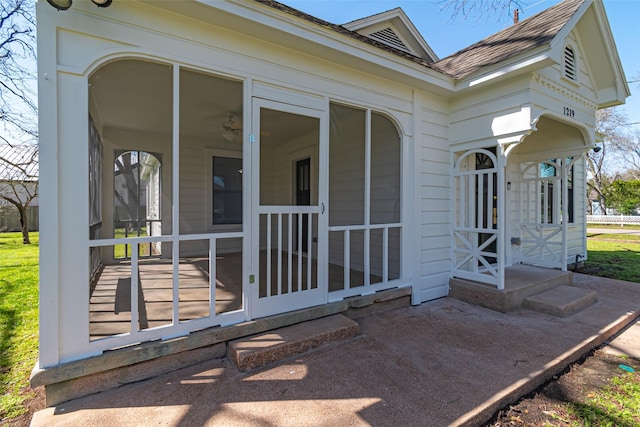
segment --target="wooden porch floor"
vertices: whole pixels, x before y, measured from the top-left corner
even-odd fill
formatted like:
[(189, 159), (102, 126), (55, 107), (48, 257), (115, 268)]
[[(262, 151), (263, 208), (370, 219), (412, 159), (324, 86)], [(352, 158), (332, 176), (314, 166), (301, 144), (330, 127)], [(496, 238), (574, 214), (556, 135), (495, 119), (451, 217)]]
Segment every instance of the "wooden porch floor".
[[(91, 340), (131, 332), (131, 263), (127, 261), (116, 265), (106, 265), (97, 280), (91, 292), (89, 306), (89, 331)], [(143, 259), (139, 261), (138, 311), (140, 330), (171, 324), (173, 305), (173, 268), (171, 260), (156, 259)], [(178, 270), (178, 312), (180, 321), (210, 317), (209, 275), (209, 259), (205, 257), (180, 258)], [(217, 256), (216, 264), (215, 313), (219, 314), (242, 309), (242, 253), (230, 253)], [(329, 263), (329, 291), (344, 289), (344, 267)], [(351, 269), (350, 275), (351, 288), (364, 285), (364, 272)], [(277, 258), (274, 254), (272, 258), (272, 293), (276, 293), (276, 268)], [(292, 255), (293, 275), (297, 274), (297, 255)], [(263, 267), (260, 283), (265, 283), (266, 274)], [(312, 266), (314, 275), (318, 265), (314, 259)], [(371, 282), (374, 283), (381, 278), (371, 275)], [(306, 256), (302, 273), (306, 278)], [(282, 283), (287, 283), (286, 272), (283, 274)], [(312, 287), (318, 286), (314, 281)], [(261, 294), (265, 293), (263, 285)]]

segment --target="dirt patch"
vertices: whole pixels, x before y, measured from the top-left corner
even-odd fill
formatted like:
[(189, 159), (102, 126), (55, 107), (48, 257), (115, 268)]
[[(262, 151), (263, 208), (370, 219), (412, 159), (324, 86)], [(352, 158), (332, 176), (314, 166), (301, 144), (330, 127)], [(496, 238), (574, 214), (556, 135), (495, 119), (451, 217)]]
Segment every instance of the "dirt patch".
[(566, 411), (565, 404), (569, 402), (580, 403), (585, 403), (593, 393), (607, 386), (612, 378), (626, 373), (618, 366), (622, 364), (633, 367), (636, 371), (640, 371), (640, 361), (608, 354), (601, 350), (597, 350), (588, 357), (570, 366), (564, 374), (548, 383), (532, 394), (523, 398), (515, 404), (498, 412), (492, 421), (484, 427), (529, 426), (568, 426), (571, 418)]

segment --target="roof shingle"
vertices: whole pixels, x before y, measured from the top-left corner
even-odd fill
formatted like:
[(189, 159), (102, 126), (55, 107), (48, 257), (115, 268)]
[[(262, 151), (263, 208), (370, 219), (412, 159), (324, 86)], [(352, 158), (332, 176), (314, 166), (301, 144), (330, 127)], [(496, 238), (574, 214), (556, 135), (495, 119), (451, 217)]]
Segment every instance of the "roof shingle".
[(431, 65), (430, 67), (456, 78), (460, 79), (476, 72), (485, 67), (493, 65), (528, 51), (550, 43), (568, 22), (585, 0), (566, 0), (470, 46)]

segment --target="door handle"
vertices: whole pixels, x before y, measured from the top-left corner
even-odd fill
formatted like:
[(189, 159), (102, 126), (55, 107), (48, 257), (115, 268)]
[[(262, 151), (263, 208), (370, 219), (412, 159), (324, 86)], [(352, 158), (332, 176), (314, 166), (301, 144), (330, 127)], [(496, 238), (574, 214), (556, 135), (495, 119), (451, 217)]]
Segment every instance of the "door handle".
[(325, 207), (324, 203), (321, 203), (321, 214), (324, 214), (325, 208)]

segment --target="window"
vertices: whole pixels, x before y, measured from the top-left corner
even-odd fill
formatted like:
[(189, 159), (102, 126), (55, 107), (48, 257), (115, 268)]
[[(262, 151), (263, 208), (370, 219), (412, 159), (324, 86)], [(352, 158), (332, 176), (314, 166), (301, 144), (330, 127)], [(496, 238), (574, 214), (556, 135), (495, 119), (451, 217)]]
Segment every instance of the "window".
[(564, 52), (564, 76), (569, 79), (573, 81), (577, 81), (577, 69), (575, 53), (573, 49), (569, 46), (566, 46)]
[(229, 157), (213, 156), (212, 159), (212, 225), (235, 224), (242, 224), (242, 159)]
[[(541, 186), (541, 217), (544, 223), (556, 223), (556, 218), (560, 218), (560, 224), (564, 219), (564, 214), (562, 207), (566, 205), (566, 212), (568, 223), (574, 223), (574, 168), (571, 163), (573, 159), (571, 156), (565, 159), (552, 159), (539, 164), (539, 174)], [(562, 201), (563, 192), (562, 190), (563, 182), (554, 177), (560, 176), (560, 168), (566, 168), (571, 165), (567, 172), (567, 199), (566, 204)], [(555, 194), (557, 190), (559, 194)]]
[[(572, 164), (567, 173), (567, 182), (568, 198), (566, 207), (567, 209), (567, 217), (569, 223), (574, 223), (574, 184), (573, 186), (574, 178), (574, 168)], [(572, 158), (566, 158), (566, 165), (571, 164)]]

